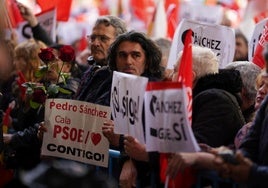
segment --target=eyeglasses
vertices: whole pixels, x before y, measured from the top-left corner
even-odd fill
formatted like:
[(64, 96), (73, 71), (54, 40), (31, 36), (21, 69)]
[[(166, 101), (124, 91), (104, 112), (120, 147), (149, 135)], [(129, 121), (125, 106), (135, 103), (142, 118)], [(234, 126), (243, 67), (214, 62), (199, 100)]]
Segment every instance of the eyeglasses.
[(90, 35), (88, 36), (87, 37), (90, 42), (93, 42), (97, 39), (102, 42), (105, 43), (106, 43), (112, 39), (105, 35)]

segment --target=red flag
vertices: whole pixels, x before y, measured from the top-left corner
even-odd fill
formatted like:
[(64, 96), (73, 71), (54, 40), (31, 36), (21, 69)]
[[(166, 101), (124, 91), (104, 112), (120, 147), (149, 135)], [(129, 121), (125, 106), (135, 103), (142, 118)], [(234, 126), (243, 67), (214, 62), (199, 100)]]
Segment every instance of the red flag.
[(264, 11), (260, 13), (255, 16), (254, 17), (254, 22), (257, 23), (264, 19), (268, 17), (268, 10)]
[(57, 21), (68, 21), (70, 14), (72, 2), (72, 0), (37, 0), (37, 2), (40, 7), (42, 11), (43, 12), (44, 12), (51, 9), (52, 8), (56, 7), (57, 11)]
[[(13, 107), (8, 107), (5, 112), (3, 119), (3, 129), (5, 125), (6, 126), (8, 127), (10, 122), (10, 115), (12, 108)], [(4, 130), (3, 133), (7, 133), (7, 130)]]
[(135, 16), (139, 19), (143, 21), (147, 26), (149, 22), (150, 22), (154, 12), (155, 6), (154, 0), (130, 0), (130, 6), (132, 9)]
[(259, 40), (255, 51), (252, 59), (252, 62), (259, 66), (260, 68), (264, 68), (265, 66), (265, 61), (263, 57), (263, 50), (265, 46), (268, 42), (268, 21), (267, 21), (265, 26), (264, 27), (262, 34)]
[[(178, 82), (182, 82), (183, 88), (184, 89), (186, 89), (185, 96), (184, 94), (185, 99), (184, 101), (187, 107), (187, 115), (189, 119), (189, 124), (187, 125), (191, 126), (192, 114), (192, 30), (189, 29), (186, 34), (186, 36), (184, 42), (184, 47), (178, 72)], [(171, 179), (166, 179), (166, 169), (168, 164), (168, 160), (169, 154), (160, 154), (160, 164), (161, 168), (160, 173), (161, 182), (169, 181), (168, 182), (168, 186), (169, 188), (178, 187), (182, 187), (189, 188), (193, 186), (197, 180), (196, 176), (197, 172), (193, 167), (189, 167), (185, 169), (183, 173), (179, 172), (176, 177), (177, 178)]]
[(182, 55), (179, 69), (178, 74), (178, 79), (182, 79), (177, 81), (182, 81), (185, 86), (188, 87), (192, 88), (192, 31), (193, 30), (189, 29), (186, 34), (186, 36), (184, 42), (183, 54)]
[(179, 7), (179, 1), (177, 0), (166, 0), (165, 2), (165, 6), (167, 18), (167, 22), (168, 28), (167, 34), (170, 39), (172, 39), (174, 34), (179, 21), (178, 19)]
[(7, 11), (10, 23), (7, 24), (11, 24), (11, 25), (13, 28), (17, 27), (18, 23), (22, 22), (23, 20), (23, 19), (20, 13), (19, 9), (15, 0), (7, 0), (5, 1), (6, 11)]
[(99, 10), (99, 15), (109, 15), (110, 13), (109, 7), (107, 2), (106, 1), (108, 0), (97, 0), (96, 3), (97, 1), (98, 12)]
[(80, 38), (79, 43), (78, 49), (81, 53), (84, 49), (86, 49), (88, 45), (88, 42), (86, 36), (86, 30), (84, 29), (82, 33), (82, 37)]
[(184, 46), (183, 53), (181, 59), (180, 67), (178, 73), (178, 79), (182, 79), (181, 80), (186, 89), (186, 93), (185, 100), (187, 108), (187, 113), (189, 120), (189, 126), (191, 126), (192, 116), (192, 31), (193, 30), (189, 29), (186, 34), (186, 36), (184, 42)]

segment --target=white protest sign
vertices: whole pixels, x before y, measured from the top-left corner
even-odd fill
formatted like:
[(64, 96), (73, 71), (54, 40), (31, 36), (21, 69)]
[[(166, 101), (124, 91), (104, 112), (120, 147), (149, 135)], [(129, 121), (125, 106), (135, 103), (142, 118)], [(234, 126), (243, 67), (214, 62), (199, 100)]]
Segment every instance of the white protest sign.
[(175, 32), (172, 43), (169, 56), (167, 68), (173, 69), (177, 59), (178, 53), (182, 50), (184, 45), (182, 41), (185, 36), (187, 30), (190, 29), (193, 31), (192, 45), (196, 45), (210, 48), (217, 56), (219, 60), (219, 68), (223, 68), (229, 63), (233, 61), (234, 54), (235, 50), (235, 34), (232, 28), (220, 25), (210, 24), (204, 23), (183, 19), (180, 23)]
[(258, 44), (259, 39), (260, 39), (265, 26), (268, 20), (268, 18), (267, 18), (265, 19), (264, 19), (255, 25), (255, 26), (252, 37), (251, 38), (248, 45), (249, 48), (248, 53), (248, 57), (249, 61), (252, 61), (252, 59), (254, 55), (256, 48)]
[(191, 152), (198, 151), (199, 147), (196, 141), (194, 136), (189, 122), (189, 118), (186, 112), (188, 108), (184, 105), (187, 103), (186, 98), (182, 95), (187, 96), (187, 91), (182, 89), (182, 85), (176, 82), (160, 82), (158, 83), (152, 83), (155, 84), (147, 88), (145, 95), (145, 111), (146, 133), (146, 151), (157, 151), (165, 153), (168, 152), (174, 153), (175, 152)]
[[(44, 29), (52, 39), (54, 42), (56, 39), (56, 9), (51, 9), (51, 10), (44, 12), (41, 13), (37, 15), (36, 16), (39, 23)], [(19, 23), (17, 31), (18, 31), (18, 38), (19, 42), (21, 42), (31, 37), (32, 37), (32, 31), (30, 25), (29, 26), (28, 22), (25, 21), (20, 23)]]
[[(188, 2), (182, 2), (180, 6), (180, 19), (185, 19), (208, 23), (215, 24), (220, 24), (222, 20), (223, 16), (223, 7), (219, 5), (212, 6), (208, 6), (200, 3)], [(197, 11), (192, 11), (194, 10), (199, 10)]]
[(108, 107), (85, 102), (72, 100), (60, 99), (46, 99), (45, 114), (45, 124), (48, 130), (48, 131), (44, 133), (42, 148), (42, 155), (58, 157), (73, 160), (104, 167), (108, 167), (108, 159), (109, 143), (102, 133), (102, 127), (105, 120), (110, 119), (110, 108)]
[(113, 131), (120, 134), (127, 134), (132, 136), (137, 139), (143, 144), (145, 143), (144, 139), (144, 135), (142, 117), (143, 102), (145, 90), (148, 80), (148, 78), (133, 75), (114, 71), (111, 92), (111, 101), (110, 105), (115, 126)]

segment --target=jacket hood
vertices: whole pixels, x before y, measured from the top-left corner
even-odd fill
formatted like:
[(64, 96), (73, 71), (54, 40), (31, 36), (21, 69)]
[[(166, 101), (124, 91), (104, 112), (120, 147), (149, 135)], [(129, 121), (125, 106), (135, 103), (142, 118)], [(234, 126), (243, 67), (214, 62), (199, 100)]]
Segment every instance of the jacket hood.
[(236, 70), (233, 70), (221, 69), (218, 74), (210, 74), (199, 78), (194, 88), (193, 89), (193, 96), (195, 96), (201, 92), (206, 90), (214, 88), (215, 89), (221, 89), (226, 91), (236, 96), (236, 98), (239, 92), (240, 94), (242, 87), (242, 80), (240, 74), (240, 72)]

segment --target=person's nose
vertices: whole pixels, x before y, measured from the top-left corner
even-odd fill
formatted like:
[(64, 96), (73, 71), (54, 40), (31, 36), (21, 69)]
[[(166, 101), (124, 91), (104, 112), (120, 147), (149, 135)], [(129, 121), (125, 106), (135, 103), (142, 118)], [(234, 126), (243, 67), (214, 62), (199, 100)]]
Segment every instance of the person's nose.
[(126, 64), (131, 65), (132, 63), (132, 59), (130, 55), (127, 55), (126, 60)]
[(258, 92), (263, 95), (266, 95), (268, 90), (267, 91), (267, 87), (264, 83), (259, 89)]
[(94, 41), (91, 41), (91, 45), (95, 46), (99, 46), (100, 45), (100, 41), (97, 37)]
[(91, 39), (90, 43), (92, 44), (90, 45), (95, 45), (96, 46), (100, 45), (101, 40), (100, 39), (99, 37), (95, 37), (94, 39)]

